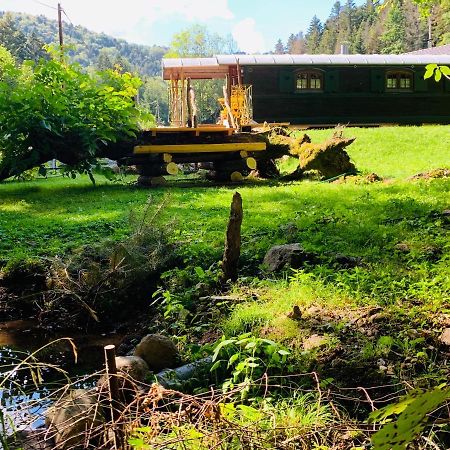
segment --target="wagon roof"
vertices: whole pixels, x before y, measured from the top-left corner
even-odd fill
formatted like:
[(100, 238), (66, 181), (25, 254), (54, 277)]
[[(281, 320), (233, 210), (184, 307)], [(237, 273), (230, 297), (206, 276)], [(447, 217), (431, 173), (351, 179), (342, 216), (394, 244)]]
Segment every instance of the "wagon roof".
[(420, 54), (382, 55), (378, 54), (364, 55), (346, 55), (342, 54), (330, 55), (287, 54), (281, 55), (218, 55), (208, 58), (177, 58), (163, 59), (162, 63), (164, 79), (179, 78), (181, 73), (185, 77), (198, 79), (224, 78), (230, 66), (234, 66), (238, 64), (242, 66), (267, 65), (304, 65), (309, 66), (322, 65), (423, 65), (434, 63), (441, 65), (450, 65), (450, 53), (435, 55)]

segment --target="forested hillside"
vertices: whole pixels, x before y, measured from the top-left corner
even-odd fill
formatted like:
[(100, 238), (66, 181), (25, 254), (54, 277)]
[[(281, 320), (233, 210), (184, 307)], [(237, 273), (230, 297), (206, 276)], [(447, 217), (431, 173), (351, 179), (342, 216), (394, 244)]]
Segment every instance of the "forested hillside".
[(418, 5), (411, 0), (394, 0), (385, 7), (380, 6), (381, 1), (366, 0), (365, 4), (357, 7), (353, 0), (347, 0), (344, 2), (336, 1), (327, 20), (323, 24), (318, 17), (314, 16), (306, 33), (294, 31), (285, 44), (280, 40), (276, 43), (274, 52), (280, 54), (287, 53), (296, 54), (300, 53), (321, 54), (328, 54), (339, 53), (341, 44), (348, 44), (350, 53), (360, 53), (364, 54), (379, 53), (403, 53), (427, 47), (428, 43), (429, 20), (431, 24), (432, 46), (450, 43), (450, 0), (444, 0), (433, 7), (429, 18), (425, 17), (420, 10)]
[[(95, 33), (81, 26), (75, 26), (70, 23), (64, 22), (64, 31), (65, 43), (72, 48), (70, 53), (74, 61), (79, 62), (83, 67), (95, 66), (100, 69), (107, 68), (117, 63), (128, 70), (137, 71), (142, 75), (155, 76), (160, 74), (162, 57), (168, 49), (160, 46), (146, 46), (129, 43), (124, 40), (115, 38), (102, 33)], [(33, 59), (40, 56), (40, 50), (43, 44), (57, 43), (58, 38), (58, 28), (57, 21), (49, 19), (43, 15), (37, 16), (20, 13), (5, 13), (0, 11), (0, 43), (21, 59)], [(14, 51), (15, 48), (23, 53), (18, 55), (18, 51)]]

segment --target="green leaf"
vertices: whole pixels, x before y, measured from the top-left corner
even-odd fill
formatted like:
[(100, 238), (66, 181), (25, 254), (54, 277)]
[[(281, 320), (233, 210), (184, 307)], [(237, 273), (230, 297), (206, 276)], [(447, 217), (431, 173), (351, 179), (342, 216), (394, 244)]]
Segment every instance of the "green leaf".
[(205, 275), (205, 274), (204, 270), (200, 267), (196, 266), (194, 269), (194, 270), (196, 274), (199, 278), (203, 278)]
[(424, 79), (428, 79), (432, 77), (434, 73), (435, 69), (436, 68), (431, 68), (433, 69), (427, 69), (424, 76)]
[(280, 349), (282, 350), (278, 350), (278, 353), (281, 355), (286, 356), (290, 355), (290, 352), (286, 350)]
[(450, 67), (446, 66), (440, 66), (439, 68), (442, 74), (446, 76), (450, 76)]
[(222, 362), (224, 361), (222, 360), (217, 360), (212, 366), (210, 369), (210, 372), (212, 372), (216, 370), (220, 367)]
[(251, 368), (256, 368), (261, 366), (257, 363), (251, 363), (251, 362), (246, 365)]
[(264, 418), (264, 414), (260, 411), (250, 406), (244, 405), (238, 405), (237, 408), (240, 412), (244, 418), (252, 422), (256, 422), (261, 420)]
[(229, 367), (235, 362), (236, 362), (240, 355), (239, 353), (236, 353), (232, 355), (229, 359), (228, 363), (228, 367)]
[(435, 73), (435, 81), (438, 82), (441, 80), (442, 76), (442, 74), (440, 70), (438, 68)]
[(440, 387), (418, 394), (407, 406), (395, 422), (388, 424), (372, 436), (373, 450), (400, 450), (405, 449), (408, 444), (412, 442), (425, 427), (427, 420), (427, 414), (429, 414), (450, 397), (450, 388), (442, 389)]
[(148, 433), (152, 432), (153, 428), (148, 426), (146, 427), (139, 427), (134, 430), (137, 431), (144, 433)]
[(216, 347), (213, 356), (213, 360), (214, 362), (217, 358), (222, 348), (226, 346), (235, 342), (235, 339), (229, 339), (221, 341)]

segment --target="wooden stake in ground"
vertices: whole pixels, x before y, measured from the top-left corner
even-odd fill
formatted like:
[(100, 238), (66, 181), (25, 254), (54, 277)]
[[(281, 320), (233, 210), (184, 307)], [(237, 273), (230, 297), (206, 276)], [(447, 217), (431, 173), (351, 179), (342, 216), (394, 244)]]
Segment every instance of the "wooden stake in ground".
[(236, 281), (238, 276), (238, 265), (240, 253), (241, 241), (241, 226), (243, 217), (242, 198), (240, 194), (237, 192), (233, 195), (233, 199), (231, 205), (230, 216), (227, 228), (224, 253), (222, 263), (222, 269), (223, 273), (222, 278), (222, 282), (224, 283), (230, 280), (232, 281)]
[(120, 418), (120, 413), (119, 390), (118, 379), (115, 355), (115, 345), (108, 345), (104, 347), (106, 367), (106, 371), (108, 380), (109, 394), (109, 399), (111, 408), (112, 420), (114, 428), (115, 441), (115, 448), (120, 449), (122, 448), (123, 440), (123, 436), (120, 424), (118, 422)]

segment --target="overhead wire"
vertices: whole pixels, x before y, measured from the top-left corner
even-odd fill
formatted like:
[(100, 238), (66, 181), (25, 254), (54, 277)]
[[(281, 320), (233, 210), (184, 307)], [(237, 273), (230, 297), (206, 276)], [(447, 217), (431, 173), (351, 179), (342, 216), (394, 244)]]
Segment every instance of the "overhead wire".
[(47, 4), (42, 2), (38, 0), (33, 0), (34, 2), (46, 7), (47, 7), (54, 10), (58, 10), (58, 8)]

